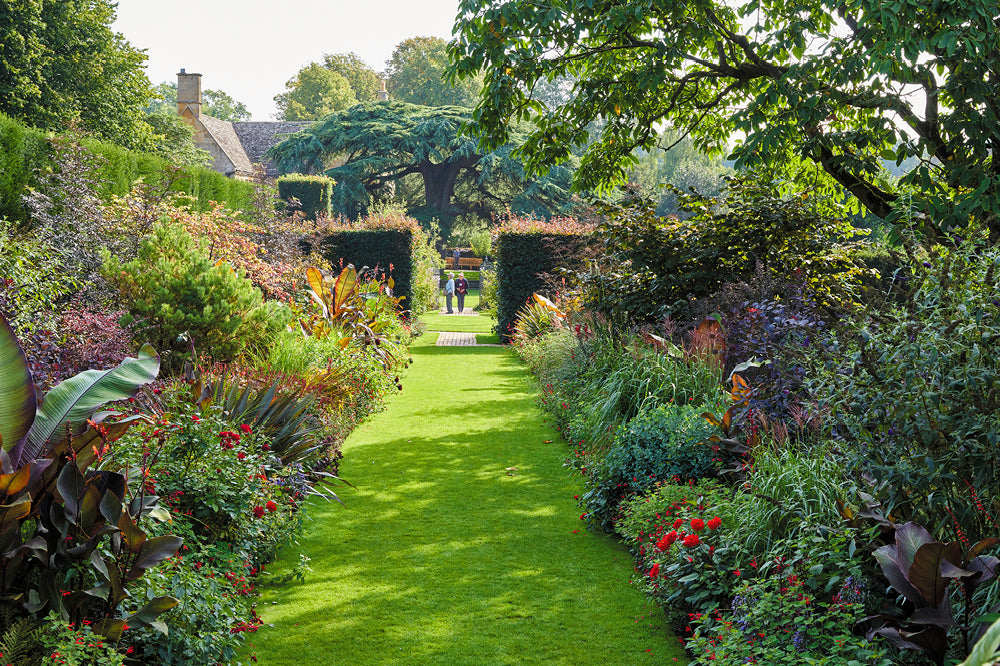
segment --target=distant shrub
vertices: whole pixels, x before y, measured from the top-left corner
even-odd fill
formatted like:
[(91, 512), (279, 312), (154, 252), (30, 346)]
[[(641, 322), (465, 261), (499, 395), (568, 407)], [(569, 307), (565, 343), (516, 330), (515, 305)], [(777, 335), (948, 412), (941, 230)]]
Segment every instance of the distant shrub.
[[(353, 222), (341, 219), (330, 222), (318, 232), (320, 253), (338, 273), (341, 267), (353, 264), (360, 274), (366, 266), (371, 272), (392, 277), (394, 295), (402, 298), (401, 305), (404, 310), (419, 312), (422, 305), (415, 300), (415, 286), (428, 269), (418, 258), (423, 254), (420, 248), (424, 243), (422, 230), (416, 220), (394, 211), (376, 213)], [(364, 279), (369, 279), (372, 275), (364, 274)], [(416, 293), (422, 293), (418, 287)]]
[[(97, 175), (102, 184), (98, 193), (103, 198), (126, 195), (138, 180), (153, 181), (166, 177), (171, 189), (192, 196), (197, 210), (208, 210), (211, 201), (222, 202), (233, 208), (246, 208), (252, 203), (254, 187), (251, 183), (227, 177), (208, 168), (193, 166), (176, 168), (168, 161), (158, 156), (131, 150), (113, 144), (92, 139), (79, 139), (80, 143), (91, 153), (100, 157), (102, 165)], [(19, 224), (27, 223), (31, 218), (29, 210), (22, 205), (22, 198), (27, 194), (29, 186), (37, 185), (36, 171), (49, 169), (53, 165), (54, 154), (46, 133), (26, 126), (0, 113), (0, 217), (5, 217)]]
[(279, 196), (284, 201), (289, 201), (292, 197), (299, 201), (299, 209), (307, 219), (314, 220), (318, 217), (328, 218), (332, 215), (331, 200), (335, 182), (332, 178), (316, 175), (291, 174), (282, 176), (278, 179)]
[(568, 218), (554, 218), (549, 222), (528, 218), (510, 218), (493, 230), (493, 244), (496, 261), (496, 301), (497, 331), (504, 344), (510, 340), (518, 312), (535, 292), (546, 292), (548, 285), (545, 277), (554, 275), (559, 268), (575, 269), (594, 240), (592, 236), (593, 227)]
[(608, 213), (608, 219), (599, 229), (607, 249), (606, 256), (581, 275), (587, 304), (603, 313), (652, 323), (666, 316), (687, 320), (700, 303), (723, 285), (750, 279), (759, 264), (778, 279), (795, 279), (804, 285), (804, 296), (823, 305), (838, 305), (853, 302), (863, 270), (854, 253), (862, 246), (856, 239), (867, 231), (854, 228), (847, 218), (830, 216), (818, 201), (800, 197), (781, 198), (776, 183), (743, 178), (730, 178), (724, 195), (718, 199), (679, 192), (681, 207), (692, 214), (685, 219), (657, 216), (654, 203), (643, 199), (630, 199)]

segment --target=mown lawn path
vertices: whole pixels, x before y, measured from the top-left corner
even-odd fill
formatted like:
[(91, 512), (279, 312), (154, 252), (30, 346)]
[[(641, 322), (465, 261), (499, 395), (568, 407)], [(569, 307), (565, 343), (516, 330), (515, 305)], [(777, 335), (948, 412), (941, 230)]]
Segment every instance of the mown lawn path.
[(677, 641), (665, 628), (663, 617), (627, 579), (634, 573), (628, 552), (610, 539), (584, 530), (574, 498), (583, 485), (561, 465), (567, 448), (543, 422), (523, 367), (515, 356), (499, 347), (437, 347), (435, 331), (426, 333), (411, 350), (414, 362), (405, 379), (403, 392), (390, 399), (388, 408), (353, 433), (345, 444), (341, 475), (357, 487), (337, 489), (346, 505), (310, 502), (304, 536), (271, 569), (280, 573), (303, 552), (312, 559), (305, 582), (265, 589), (258, 608), (266, 625), (249, 638), (261, 664), (268, 666), (521, 664), (614, 665), (686, 663)]

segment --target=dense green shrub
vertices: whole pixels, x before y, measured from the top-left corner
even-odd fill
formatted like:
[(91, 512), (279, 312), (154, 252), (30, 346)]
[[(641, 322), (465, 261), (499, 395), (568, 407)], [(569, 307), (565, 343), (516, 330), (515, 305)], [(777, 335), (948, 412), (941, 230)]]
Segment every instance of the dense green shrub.
[[(192, 196), (198, 210), (208, 210), (212, 201), (223, 202), (234, 208), (247, 208), (253, 200), (253, 184), (229, 178), (208, 168), (192, 166), (177, 168), (161, 157), (124, 148), (110, 143), (82, 138), (81, 143), (87, 150), (101, 158), (97, 178), (101, 183), (99, 194), (105, 198), (114, 195), (123, 196), (129, 192), (137, 180), (154, 181), (166, 180), (171, 189)], [(52, 168), (54, 155), (45, 132), (27, 127), (0, 113), (0, 215), (22, 225), (30, 219), (29, 211), (22, 206), (22, 199), (36, 182), (35, 172)]]
[(496, 305), (497, 329), (502, 343), (509, 342), (518, 313), (535, 292), (547, 291), (558, 269), (576, 269), (580, 267), (595, 239), (591, 236), (592, 227), (568, 218), (554, 218), (549, 222), (526, 218), (510, 218), (493, 231), (493, 244), (496, 261)]
[(31, 182), (33, 170), (45, 164), (51, 157), (50, 149), (43, 132), (23, 125), (0, 112), (0, 217), (19, 223), (27, 221), (29, 212), (22, 205), (22, 198), (26, 193), (27, 186)]
[(685, 320), (697, 309), (699, 301), (715, 293), (723, 284), (749, 280), (759, 266), (780, 279), (794, 279), (805, 286), (805, 296), (826, 305), (839, 305), (852, 302), (862, 270), (852, 253), (861, 246), (856, 239), (864, 230), (855, 229), (846, 218), (833, 217), (820, 210), (819, 203), (803, 197), (780, 198), (778, 183), (730, 179), (724, 197), (719, 200), (691, 194), (678, 194), (685, 210), (691, 214), (684, 220), (656, 216), (654, 203), (643, 199), (629, 200), (608, 212), (609, 219), (599, 227), (607, 249), (605, 257), (581, 275), (586, 303), (600, 312), (625, 316), (631, 320), (654, 322), (667, 315)]
[(592, 469), (587, 479), (588, 490), (582, 499), (587, 512), (588, 520), (612, 532), (622, 499), (634, 493), (641, 493), (660, 481), (669, 480), (681, 483), (715, 476), (723, 461), (723, 454), (719, 447), (707, 441), (716, 430), (701, 416), (706, 407), (681, 404), (659, 406), (643, 412), (622, 426), (608, 451)]
[(131, 319), (129, 325), (136, 340), (150, 341), (164, 356), (164, 365), (175, 370), (181, 366), (193, 343), (198, 352), (222, 361), (234, 359), (249, 347), (264, 347), (274, 332), (288, 322), (289, 316), (280, 314), (284, 306), (275, 302), (264, 303), (260, 291), (226, 263), (213, 263), (208, 257), (206, 244), (195, 240), (179, 225), (159, 224), (154, 227), (152, 235), (142, 241), (137, 258), (124, 264), (105, 251), (103, 271), (108, 280), (116, 286), (122, 295)]
[(325, 176), (296, 174), (281, 176), (278, 180), (279, 197), (284, 201), (289, 201), (292, 197), (299, 201), (299, 210), (304, 214), (306, 219), (314, 220), (318, 217), (328, 218), (332, 215), (331, 200), (335, 180)]
[(845, 326), (834, 339), (830, 353), (814, 371), (813, 391), (832, 411), (831, 423), (842, 436), (868, 492), (879, 497), (898, 519), (912, 519), (932, 527), (956, 521), (972, 538), (991, 536), (996, 530), (990, 516), (1000, 515), (1000, 497), (994, 491), (1000, 484), (1000, 458), (995, 454), (1000, 440), (1000, 357), (994, 351), (1000, 341), (1000, 250), (972, 238), (949, 250), (944, 248), (911, 264), (910, 294), (902, 306), (883, 313), (861, 313), (853, 326)]

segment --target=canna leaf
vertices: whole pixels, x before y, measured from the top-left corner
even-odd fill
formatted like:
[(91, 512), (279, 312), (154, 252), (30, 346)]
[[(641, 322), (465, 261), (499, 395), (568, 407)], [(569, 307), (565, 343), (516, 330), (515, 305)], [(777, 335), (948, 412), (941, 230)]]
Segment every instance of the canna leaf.
[(40, 457), (52, 444), (59, 441), (59, 432), (67, 423), (74, 432), (79, 431), (95, 411), (108, 402), (125, 399), (133, 396), (141, 386), (155, 380), (159, 372), (160, 358), (148, 344), (142, 347), (137, 358), (127, 358), (115, 368), (103, 371), (89, 370), (64, 381), (49, 391), (39, 408), (34, 421), (28, 433), (26, 443), (17, 459), (11, 460), (16, 468), (28, 460)]
[(127, 580), (133, 580), (141, 576), (145, 571), (162, 561), (176, 554), (183, 542), (183, 538), (173, 535), (164, 535), (147, 540), (143, 543), (127, 576)]
[(338, 277), (334, 286), (334, 294), (332, 311), (331, 316), (336, 319), (341, 313), (351, 297), (354, 293), (357, 286), (357, 274), (353, 264), (349, 264), (346, 268), (343, 269)]
[(10, 325), (4, 317), (0, 314), (0, 443), (4, 451), (11, 452), (15, 463), (20, 457), (19, 453), (34, 420), (37, 407), (34, 383), (24, 354)]

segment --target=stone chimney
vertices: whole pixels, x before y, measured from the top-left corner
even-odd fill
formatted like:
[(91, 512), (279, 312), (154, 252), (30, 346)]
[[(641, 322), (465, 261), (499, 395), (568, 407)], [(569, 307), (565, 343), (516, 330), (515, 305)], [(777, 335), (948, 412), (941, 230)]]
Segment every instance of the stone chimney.
[(389, 95), (386, 89), (386, 83), (384, 79), (379, 79), (380, 83), (380, 89), (377, 93), (377, 101), (388, 101)]
[(191, 125), (195, 125), (196, 121), (201, 118), (201, 73), (187, 73), (183, 67), (177, 75), (177, 96), (178, 114)]

